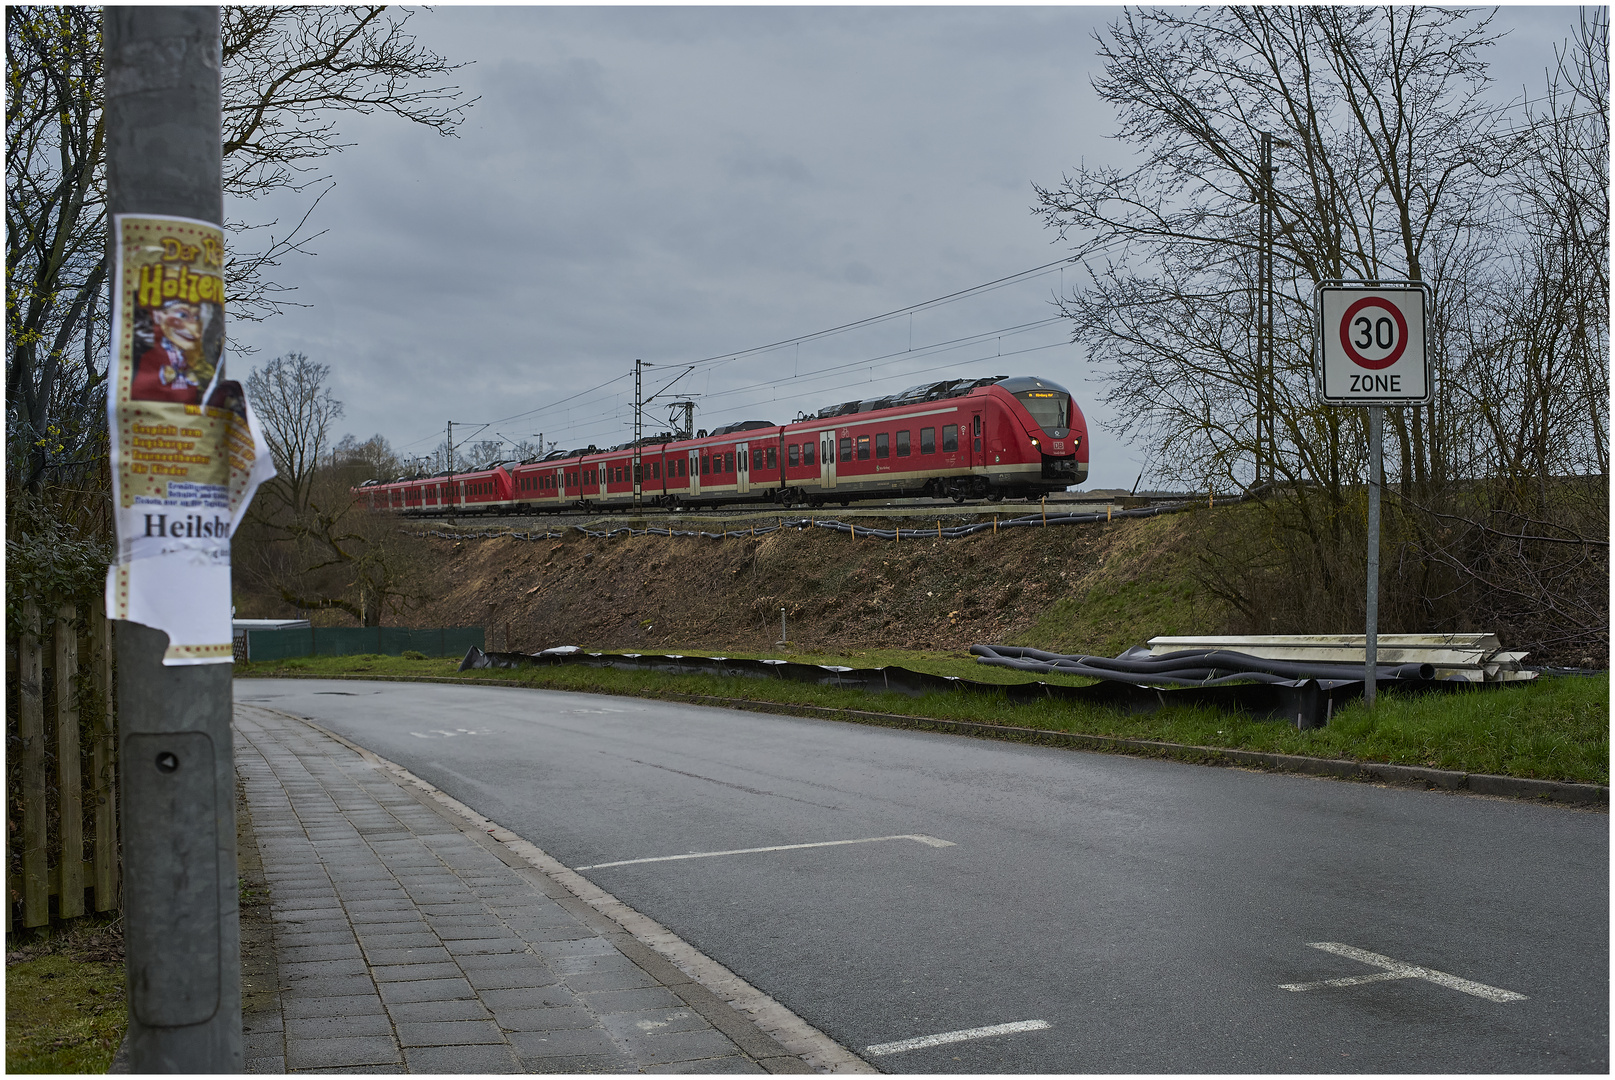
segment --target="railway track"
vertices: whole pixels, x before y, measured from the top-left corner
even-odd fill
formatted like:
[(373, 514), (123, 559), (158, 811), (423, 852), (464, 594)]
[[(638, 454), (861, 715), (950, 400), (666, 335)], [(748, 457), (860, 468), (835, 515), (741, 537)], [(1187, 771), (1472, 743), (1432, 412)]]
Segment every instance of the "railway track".
[(610, 527), (648, 521), (685, 525), (733, 523), (808, 518), (894, 518), (943, 519), (951, 522), (1032, 514), (1046, 508), (1050, 514), (1088, 513), (1151, 505), (1145, 500), (1086, 499), (978, 501), (928, 500), (916, 499), (854, 505), (847, 507), (829, 506), (811, 510), (785, 510), (771, 506), (671, 510), (649, 505), (638, 510), (568, 511), (540, 514), (488, 515), (464, 514), (451, 517), (422, 517), (405, 519), (413, 523), (482, 528), (496, 525), (514, 528), (583, 525), (590, 528)]
[[(1199, 503), (1197, 499), (1115, 499), (983, 502), (962, 504), (927, 500), (905, 500), (897, 504), (879, 504), (794, 514), (771, 508), (737, 508), (727, 511), (672, 511), (653, 506), (641, 512), (543, 514), (494, 517), (462, 516), (458, 519), (415, 519), (404, 529), (446, 537), (483, 537), (514, 534), (523, 539), (540, 539), (532, 531), (540, 527), (549, 538), (575, 530), (597, 537), (640, 534), (729, 536), (772, 532), (781, 527), (802, 528), (814, 523), (841, 531), (887, 539), (929, 535), (934, 521), (938, 538), (957, 538), (988, 528), (1039, 525), (1070, 524), (1108, 520), (1111, 516), (1136, 517), (1186, 509)], [(891, 528), (879, 528), (877, 521), (893, 522)]]

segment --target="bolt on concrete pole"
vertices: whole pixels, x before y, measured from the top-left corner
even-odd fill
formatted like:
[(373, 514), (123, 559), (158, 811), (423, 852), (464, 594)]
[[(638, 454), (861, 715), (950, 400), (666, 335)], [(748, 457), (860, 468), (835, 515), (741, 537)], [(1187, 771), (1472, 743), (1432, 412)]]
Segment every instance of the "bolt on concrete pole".
[[(124, 903), (130, 1066), (134, 1073), (223, 1073), (243, 1070), (230, 665), (162, 666), (168, 635), (144, 625), (122, 621), (116, 637), (125, 890)], [(218, 7), (104, 7), (103, 18), (107, 174), (110, 212), (182, 216), (222, 225), (220, 22)]]

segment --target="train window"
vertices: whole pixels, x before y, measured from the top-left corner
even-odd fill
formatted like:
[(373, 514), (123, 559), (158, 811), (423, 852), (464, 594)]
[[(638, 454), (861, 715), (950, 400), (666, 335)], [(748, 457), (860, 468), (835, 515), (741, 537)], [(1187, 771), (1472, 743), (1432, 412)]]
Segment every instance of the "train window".
[(982, 424), (980, 415), (979, 414), (973, 417), (973, 433), (975, 437), (980, 437), (982, 430)]
[(807, 466), (813, 466), (816, 462), (816, 454), (815, 445), (811, 442), (805, 442), (801, 444), (802, 452), (803, 464)]
[(633, 466), (634, 482), (637, 484), (643, 484), (644, 474), (643, 464)]
[(652, 479), (660, 479), (661, 475), (660, 462), (654, 461), (652, 463)]
[(734, 454), (731, 452), (724, 454), (724, 473), (732, 473), (735, 471)]
[(910, 440), (910, 433), (907, 429), (896, 431), (896, 457), (909, 456), (911, 447)]
[(766, 450), (765, 461), (766, 459), (766, 468), (773, 469), (778, 467), (778, 453), (775, 447), (770, 446)]
[(708, 475), (711, 470), (710, 466), (711, 460), (709, 455), (702, 455), (701, 460), (701, 475)]
[(797, 467), (801, 465), (802, 447), (798, 444), (789, 444), (787, 451), (787, 463), (789, 467)]
[(762, 470), (764, 467), (764, 449), (760, 447), (752, 448), (752, 466), (753, 470)]
[(886, 458), (890, 456), (890, 434), (882, 432), (875, 435), (875, 456), (878, 458)]
[(869, 460), (870, 456), (870, 437), (866, 435), (857, 437), (857, 461)]
[(958, 451), (958, 424), (951, 424), (943, 426), (943, 442), (942, 449), (945, 453)]
[(678, 473), (680, 477), (685, 477), (687, 474), (687, 463), (686, 459), (681, 458), (677, 460), (678, 468)]
[(920, 430), (920, 453), (925, 454), (933, 454), (936, 452), (935, 427), (925, 427)]
[(852, 441), (850, 437), (844, 437), (839, 440), (839, 460), (842, 462), (848, 462), (852, 460)]

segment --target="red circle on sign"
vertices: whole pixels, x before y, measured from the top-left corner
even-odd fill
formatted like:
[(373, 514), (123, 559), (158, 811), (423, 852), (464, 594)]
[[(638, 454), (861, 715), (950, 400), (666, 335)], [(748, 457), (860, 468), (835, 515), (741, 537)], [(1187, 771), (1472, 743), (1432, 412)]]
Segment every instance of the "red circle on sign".
[[(1348, 357), (1358, 366), (1371, 370), (1380, 370), (1390, 366), (1400, 359), (1406, 348), (1408, 331), (1405, 319), (1397, 306), (1384, 298), (1376, 296), (1369, 296), (1354, 302), (1343, 314), (1340, 325), (1340, 339)], [(1375, 307), (1388, 311), (1395, 320), (1398, 334), (1396, 345), (1384, 358), (1377, 360), (1370, 359), (1359, 353), (1350, 340), (1349, 333), (1353, 318), (1362, 310), (1369, 307)]]

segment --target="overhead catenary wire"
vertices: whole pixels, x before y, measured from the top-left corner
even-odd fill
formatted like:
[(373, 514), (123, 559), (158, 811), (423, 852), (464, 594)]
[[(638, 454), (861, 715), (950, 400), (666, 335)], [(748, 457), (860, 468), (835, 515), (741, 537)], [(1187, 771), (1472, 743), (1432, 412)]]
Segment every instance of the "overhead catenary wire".
[[(823, 339), (987, 293), (1058, 271), (1063, 275), (1064, 266), (1077, 263), (1117, 245), (1107, 241), (1082, 252), (874, 316), (750, 348), (720, 353), (700, 360), (675, 362), (689, 370), (679, 376), (701, 368), (709, 372), (715, 367), (791, 346), (799, 350), (802, 343)], [(793, 374), (788, 381), (811, 380), (837, 370), (848, 370), (881, 362), (894, 356), (927, 355), (952, 343), (945, 342), (845, 362), (834, 367), (800, 372), (799, 362), (793, 364)], [(626, 371), (595, 386), (535, 408), (489, 421), (487, 426), (538, 416), (579, 400), (632, 376)], [(1059, 321), (1059, 316), (1010, 327), (1005, 327), (954, 340), (961, 343), (1005, 335), (1031, 327), (1045, 326)], [(608, 420), (621, 411), (615, 407), (611, 412), (582, 418), (568, 425), (551, 428), (557, 436), (565, 436), (594, 420)], [(787, 402), (814, 393), (827, 393), (844, 387), (838, 386), (775, 398)], [(435, 432), (399, 445), (404, 450), (435, 439)], [(735, 388), (702, 395), (707, 398), (730, 396), (744, 391)], [(935, 367), (910, 370), (908, 376), (930, 373)], [(765, 387), (772, 383), (751, 384), (750, 391)]]

